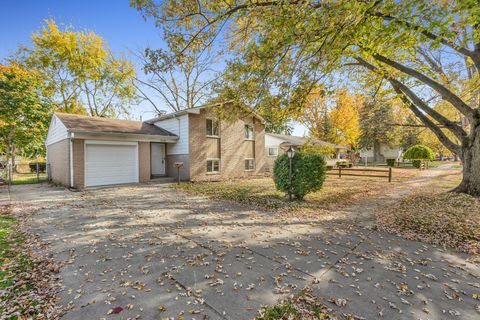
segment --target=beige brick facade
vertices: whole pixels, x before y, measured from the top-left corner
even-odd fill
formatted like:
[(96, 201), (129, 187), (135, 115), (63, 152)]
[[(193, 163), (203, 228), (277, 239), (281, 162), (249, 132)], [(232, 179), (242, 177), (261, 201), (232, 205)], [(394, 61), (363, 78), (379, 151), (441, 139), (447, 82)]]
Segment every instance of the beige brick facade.
[(139, 156), (138, 154), (139, 166), (139, 182), (146, 182), (150, 180), (151, 176), (151, 169), (150, 142), (139, 142), (138, 145), (138, 150)]
[(73, 142), (73, 184), (76, 189), (83, 189), (85, 184), (84, 179), (84, 139), (74, 139)]
[(69, 139), (65, 139), (47, 146), (47, 158), (49, 166), (50, 177), (53, 183), (64, 185), (68, 187), (70, 179), (69, 171)]
[[(264, 173), (265, 159), (264, 131), (264, 126), (258, 119), (251, 117), (238, 120), (233, 123), (221, 121), (220, 126), (220, 138), (208, 137), (206, 133), (206, 119), (216, 117), (205, 110), (201, 110), (199, 114), (189, 114), (189, 142), (190, 164), (190, 179), (194, 181), (207, 180), (219, 180), (223, 179), (247, 177)], [(207, 159), (216, 159), (220, 159), (220, 173), (207, 173)], [(249, 123), (254, 127), (254, 140), (245, 140), (245, 124)], [(250, 171), (245, 171), (245, 159), (255, 159), (255, 169)]]

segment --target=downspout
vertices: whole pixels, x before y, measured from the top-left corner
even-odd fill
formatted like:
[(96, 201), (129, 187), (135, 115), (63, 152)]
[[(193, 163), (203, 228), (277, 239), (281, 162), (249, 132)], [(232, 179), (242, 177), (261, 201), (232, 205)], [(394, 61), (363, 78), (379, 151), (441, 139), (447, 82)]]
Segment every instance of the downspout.
[(72, 132), (70, 133), (69, 144), (69, 163), (70, 181), (70, 187), (72, 188), (74, 187), (74, 183), (73, 164), (73, 145), (74, 133)]

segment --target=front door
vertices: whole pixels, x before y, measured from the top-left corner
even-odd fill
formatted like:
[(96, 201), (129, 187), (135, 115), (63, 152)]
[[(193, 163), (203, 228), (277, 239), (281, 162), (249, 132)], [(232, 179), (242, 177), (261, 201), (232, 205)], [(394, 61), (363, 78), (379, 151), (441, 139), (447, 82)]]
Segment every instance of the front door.
[(152, 171), (151, 174), (154, 175), (165, 175), (165, 144), (161, 143), (151, 143), (151, 167)]

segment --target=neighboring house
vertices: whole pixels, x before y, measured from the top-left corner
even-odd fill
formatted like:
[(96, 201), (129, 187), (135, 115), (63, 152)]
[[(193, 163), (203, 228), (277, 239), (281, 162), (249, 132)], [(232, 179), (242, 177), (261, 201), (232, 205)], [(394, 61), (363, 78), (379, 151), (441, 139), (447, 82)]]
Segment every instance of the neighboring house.
[(402, 158), (404, 149), (400, 146), (390, 146), (386, 144), (380, 144), (378, 152), (377, 161), (373, 161), (375, 160), (373, 147), (369, 149), (365, 148), (360, 150), (360, 154), (361, 162), (363, 163), (367, 162), (368, 163), (385, 163), (387, 159), (395, 159), (399, 162)]
[(214, 106), (204, 106), (165, 115), (144, 122), (112, 119), (57, 113), (53, 116), (46, 141), (49, 176), (53, 182), (79, 189), (86, 187), (130, 183), (145, 182), (157, 177), (177, 177), (176, 164), (182, 163), (181, 179), (197, 181), (246, 177), (263, 173), (265, 160), (264, 133), (264, 120), (252, 112), (240, 119), (233, 122), (219, 121), (213, 111)]
[(324, 147), (331, 147), (335, 149), (335, 153), (337, 158), (339, 159), (341, 153), (348, 151), (348, 147), (344, 146), (341, 146), (315, 139), (311, 139), (304, 137), (293, 136), (289, 135), (279, 134), (265, 133), (265, 151), (267, 159), (266, 162), (266, 170), (271, 172), (275, 161), (278, 156), (286, 152), (289, 146), (292, 146), (296, 148), (300, 148), (308, 142), (314, 145)]

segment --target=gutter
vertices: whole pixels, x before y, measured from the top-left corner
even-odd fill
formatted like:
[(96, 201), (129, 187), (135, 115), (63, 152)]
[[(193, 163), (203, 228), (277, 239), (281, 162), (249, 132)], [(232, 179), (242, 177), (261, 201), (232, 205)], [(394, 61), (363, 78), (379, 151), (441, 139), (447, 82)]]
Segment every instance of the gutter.
[(74, 134), (73, 132), (69, 132), (69, 163), (70, 181), (70, 187), (72, 188), (74, 187), (74, 183), (73, 164), (73, 144)]

